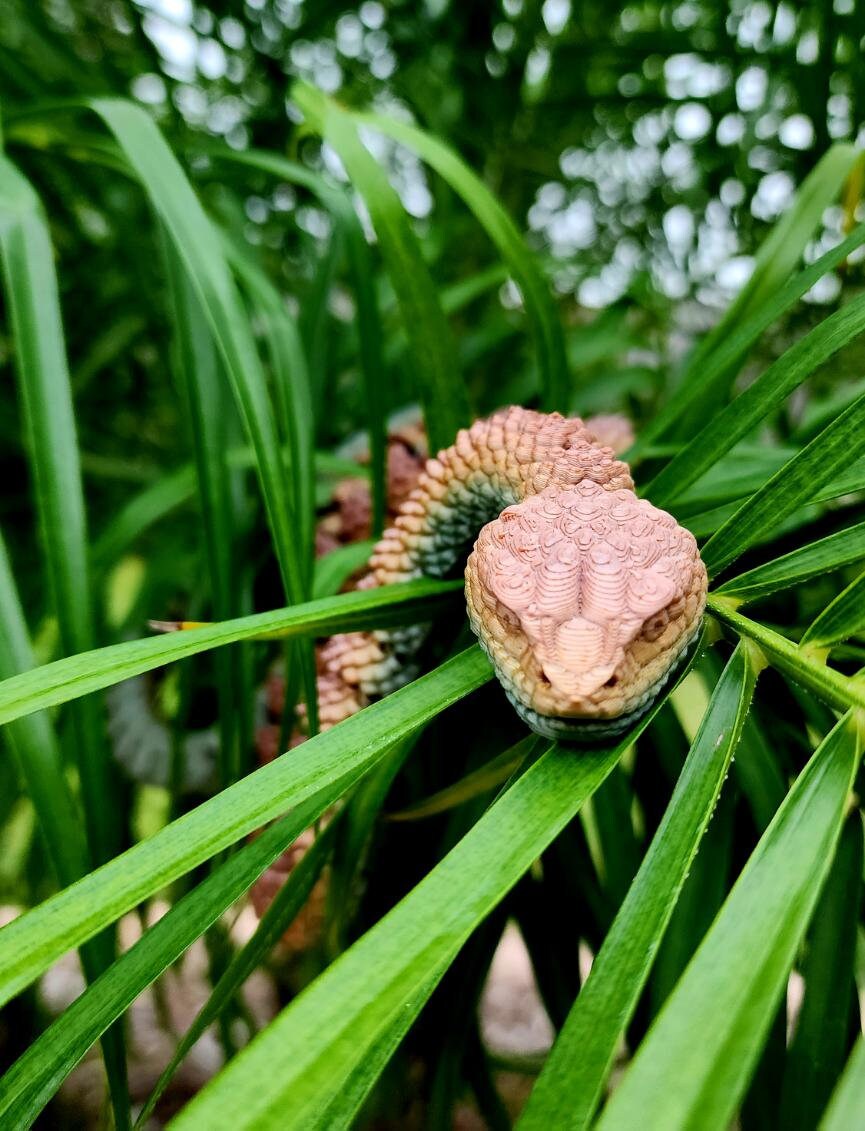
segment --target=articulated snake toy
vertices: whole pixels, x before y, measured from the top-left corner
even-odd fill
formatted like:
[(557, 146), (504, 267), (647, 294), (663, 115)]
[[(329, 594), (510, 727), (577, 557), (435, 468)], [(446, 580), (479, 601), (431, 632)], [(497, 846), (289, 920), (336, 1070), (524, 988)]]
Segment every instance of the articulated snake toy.
[[(388, 455), (388, 508), (392, 524), (375, 547), (367, 572), (356, 587), (371, 587), (424, 576), (451, 577), (467, 556), (465, 592), (470, 623), (518, 715), (538, 734), (567, 741), (590, 742), (621, 733), (637, 720), (684, 661), (699, 633), (708, 579), (693, 536), (666, 513), (637, 498), (628, 468), (615, 454), (629, 446), (631, 428), (623, 417), (567, 418), (511, 406), (459, 433), (454, 445), (425, 462), (423, 426), (410, 422), (392, 430)], [(317, 648), (319, 718), (325, 730), (414, 678), (428, 625), (332, 636)], [(171, 757), (171, 734), (147, 706), (147, 687), (140, 678), (118, 686), (108, 700), (116, 755), (135, 779), (166, 785)], [(336, 510), (318, 522), (317, 553), (369, 536), (369, 485), (355, 478), (337, 487)], [(219, 739), (212, 727), (186, 736), (184, 788), (198, 793), (212, 781)], [(259, 695), (257, 745), (264, 761), (277, 755), (280, 726), (263, 720), (281, 718), (282, 678), (276, 675)], [(290, 745), (304, 740), (302, 718)]]
[[(510, 407), (459, 432), (455, 444), (427, 461), (415, 487), (400, 505), (393, 523), (375, 547), (362, 587), (451, 575), (476, 537), (464, 571), (469, 621), (513, 707), (533, 731), (550, 738), (584, 742), (620, 733), (643, 714), (684, 659), (700, 628), (708, 579), (693, 536), (665, 512), (637, 498), (629, 470), (582, 420)], [(330, 726), (414, 677), (414, 657), (426, 630), (417, 626), (406, 629), (334, 635), (321, 652), (322, 721)]]

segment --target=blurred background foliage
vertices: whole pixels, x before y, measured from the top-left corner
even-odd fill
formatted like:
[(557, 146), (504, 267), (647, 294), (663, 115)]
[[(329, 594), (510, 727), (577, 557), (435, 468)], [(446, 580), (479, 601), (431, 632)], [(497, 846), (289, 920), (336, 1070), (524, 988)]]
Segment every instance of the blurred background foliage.
[[(515, 0), (498, 3), (301, 3), (289, 0), (201, 5), (189, 1), (3, 0), (0, 4), (0, 88), (10, 152), (32, 179), (48, 210), (55, 243), (90, 507), (97, 517), (115, 512), (133, 478), (142, 481), (187, 446), (167, 379), (167, 329), (161, 318), (163, 279), (140, 189), (91, 165), (58, 161), (56, 149), (95, 145), (78, 115), (65, 128), (15, 115), (33, 104), (107, 93), (128, 94), (149, 108), (198, 182), (207, 204), (253, 252), (298, 312), (312, 366), (339, 396), (318, 419), (319, 444), (326, 446), (355, 428), (360, 411), (350, 307), (329, 215), (309, 193), (271, 176), (208, 158), (208, 141), (294, 152), (309, 166), (344, 176), (333, 150), (296, 130), (297, 111), (286, 99), (291, 80), (300, 75), (347, 102), (413, 118), (456, 148), (503, 202), (543, 261), (570, 327), (569, 355), (576, 377), (604, 366), (608, 379), (573, 409), (586, 412), (621, 407), (651, 411), (660, 365), (682, 351), (690, 333), (711, 323), (750, 274), (755, 247), (831, 140), (858, 140), (865, 118), (865, 78), (858, 63), (865, 29), (865, 10), (853, 0), (805, 5), (765, 2), (609, 3)], [(516, 333), (519, 295), (496, 266), (486, 235), (449, 188), (407, 150), (372, 132), (369, 141), (415, 220), (437, 284), (454, 290), (460, 356), (478, 408), (526, 395), (527, 348)], [(0, 473), (16, 479), (25, 475), (11, 386), (2, 387)], [(822, 278), (793, 316), (799, 326), (838, 298), (843, 278), (835, 271)], [(846, 216), (840, 204), (828, 210), (804, 257), (809, 261), (841, 238)], [(388, 351), (394, 409), (412, 398), (398, 339)], [(26, 526), (26, 492), (2, 499), (3, 525)], [(762, 347), (773, 353), (789, 336), (784, 322)], [(393, 297), (380, 279), (383, 309), (393, 315)], [(849, 284), (858, 279), (854, 255), (847, 266)], [(316, 300), (323, 288), (331, 294), (325, 311)], [(8, 342), (0, 336), (0, 358), (8, 360)]]

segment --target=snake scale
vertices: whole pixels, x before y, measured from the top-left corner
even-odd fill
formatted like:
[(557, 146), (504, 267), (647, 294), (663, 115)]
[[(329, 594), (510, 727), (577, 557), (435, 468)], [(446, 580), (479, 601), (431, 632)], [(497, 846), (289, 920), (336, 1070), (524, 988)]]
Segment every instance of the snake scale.
[[(680, 663), (698, 633), (705, 605), (707, 576), (693, 535), (662, 510), (637, 497), (628, 467), (582, 420), (510, 406), (460, 431), (454, 444), (426, 462), (415, 487), (401, 503), (392, 524), (374, 548), (362, 588), (419, 578), (452, 576), (476, 537), (465, 567), (465, 589), (469, 621), (513, 707), (533, 731), (554, 739), (585, 741), (620, 733), (644, 713)], [(415, 676), (415, 656), (427, 629), (415, 627), (332, 636), (320, 653), (321, 722), (332, 726)]]

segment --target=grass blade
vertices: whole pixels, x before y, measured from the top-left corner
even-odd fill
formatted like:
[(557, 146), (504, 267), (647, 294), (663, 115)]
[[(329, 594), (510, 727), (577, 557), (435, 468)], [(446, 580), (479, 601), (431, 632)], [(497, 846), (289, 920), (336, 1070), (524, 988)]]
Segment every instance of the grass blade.
[(442, 975), (476, 925), (482, 920), (606, 776), (619, 757), (621, 748), (578, 756), (553, 747), (517, 781), (429, 875), (403, 901), (336, 962), (187, 1107), (176, 1122), (177, 1128), (206, 1125), (210, 1127), (321, 1126), (320, 1117), (353, 1071), (397, 1023), (402, 1030), (407, 1018), (417, 1014), (434, 975)]
[(359, 359), (367, 410), (367, 424), (370, 440), (370, 462), (373, 498), (373, 532), (377, 537), (383, 529), (386, 515), (386, 426), (389, 404), (386, 367), (383, 363), (381, 322), (375, 288), (375, 275), (372, 259), (362, 227), (347, 193), (307, 168), (278, 154), (254, 149), (238, 152), (213, 146), (207, 149), (212, 158), (250, 166), (306, 188), (318, 197), (340, 230), (346, 253), (355, 301), (360, 355)]
[[(298, 329), (275, 288), (251, 260), (226, 239), (226, 255), (262, 319), (273, 378), (274, 397), (281, 425), (282, 438), (286, 452), (286, 478), (292, 486), (294, 513), (298, 528), (296, 539), (300, 547), (299, 557), (303, 596), (308, 598), (311, 590), (314, 549), (315, 496), (314, 459), (315, 416), (313, 408), (309, 369)], [(311, 640), (298, 640), (286, 648), (286, 670), (290, 670), (293, 662), (299, 668), (310, 733), (318, 731), (318, 706), (314, 646)], [(288, 701), (285, 709), (293, 715), (293, 708)]]
[(315, 428), (308, 366), (298, 329), (281, 298), (264, 273), (244, 254), (226, 239), (225, 243), (226, 255), (242, 286), (255, 304), (256, 313), (261, 319), (274, 381), (274, 399), (278, 409), (283, 441), (287, 448), (287, 477), (293, 488), (295, 513), (301, 534), (304, 558), (311, 562), (313, 557), (313, 531), (315, 503), (314, 466), (314, 446)]
[(862, 573), (831, 602), (806, 630), (800, 640), (800, 646), (808, 645), (821, 646), (837, 643), (859, 633), (865, 624), (865, 573)]
[(548, 283), (539, 270), (535, 259), (513, 221), (487, 187), (454, 150), (433, 136), (407, 123), (376, 113), (354, 114), (357, 121), (368, 124), (411, 149), (433, 168), (461, 197), (487, 232), (510, 269), (522, 292), (536, 347), (541, 384), (543, 408), (547, 411), (567, 412), (570, 407), (570, 378), (561, 323)]
[(522, 1131), (544, 1128), (588, 1128), (620, 1041), (632, 1015), (728, 771), (752, 697), (756, 675), (755, 658), (746, 644), (739, 645), (719, 680), (667, 810), (580, 993), (534, 1087), (519, 1124)]
[(202, 513), (206, 565), (210, 575), (215, 620), (226, 620), (235, 613), (233, 594), (235, 588), (231, 555), (233, 524), (230, 508), (229, 469), (226, 457), (228, 446), (228, 416), (218, 359), (210, 332), (196, 295), (171, 244), (165, 240), (167, 274), (175, 332), (175, 370), (186, 408), (188, 426), (193, 442), (198, 498)]
[[(64, 651), (71, 655), (93, 648), (92, 605), (88, 572), (86, 524), (74, 417), (52, 246), (40, 202), (28, 182), (8, 160), (0, 154), (0, 252), (16, 354), (41, 536), (50, 591)], [(95, 860), (103, 860), (110, 856), (117, 842), (116, 809), (110, 804), (107, 753), (96, 703), (83, 703), (74, 712), (76, 748), (90, 849)]]
[(639, 1049), (632, 1064), (597, 1125), (605, 1131), (646, 1126), (674, 1129), (698, 1126), (708, 1131), (727, 1127), (757, 1059), (788, 974), (831, 863), (860, 751), (859, 732), (851, 713), (843, 718), (818, 748), (753, 853), (705, 939)]
[(514, 773), (531, 750), (534, 742), (534, 736), (529, 736), (453, 784), (405, 809), (387, 815), (390, 821), (410, 821), (422, 819), (445, 812), (502, 784)]
[(60, 703), (62, 703), (189, 656), (234, 642), (262, 637), (323, 636), (336, 632), (421, 621), (446, 599), (463, 590), (462, 582), (419, 581), (344, 594), (278, 610), (246, 616), (229, 621), (152, 638), (120, 643), (60, 660), (0, 682), (0, 724)]
[(797, 191), (793, 204), (775, 225), (757, 253), (754, 272), (715, 331), (718, 340), (723, 340), (730, 327), (773, 295), (800, 258), (812, 236), (821, 224), (826, 207), (838, 198), (846, 180), (861, 157), (855, 147), (846, 143), (836, 143), (821, 158)]
[[(653, 717), (660, 703), (618, 744), (605, 750), (576, 752), (553, 745), (521, 775), (420, 884), (312, 984), (183, 1111), (175, 1127), (331, 1127), (329, 1104), (347, 1086), (358, 1104), (372, 1082), (364, 1064), (371, 1056), (378, 1071), (468, 937), (592, 794)], [(354, 1113), (341, 1104), (339, 1120), (347, 1122)], [(357, 1073), (364, 1076), (364, 1087), (357, 1086)]]
[(88, 938), (148, 896), (270, 820), (320, 793), (322, 811), (398, 741), (492, 677), (488, 662), (475, 645), (409, 686), (397, 691), (330, 730), (307, 741), (288, 758), (278, 758), (201, 805), (0, 930), (0, 1004), (33, 981), (61, 955)]
[(328, 142), (338, 154), (353, 184), (361, 194), (368, 209), (399, 304), (407, 334), (410, 340), (431, 451), (435, 452), (451, 444), (458, 429), (468, 424), (470, 415), (466, 391), (458, 369), (449, 326), (434, 286), (400, 200), (384, 172), (362, 143), (352, 117), (319, 91), (305, 83), (297, 83), (292, 89), (292, 97), (310, 123)]
[[(222, 622), (237, 613), (238, 584), (232, 550), (235, 525), (227, 457), (230, 419), (225, 385), (213, 339), (197, 297), (169, 239), (162, 239), (175, 333), (173, 353), (174, 368), (186, 410), (189, 431), (192, 436), (198, 495), (204, 535), (204, 563), (209, 575), (214, 618)], [(240, 736), (237, 723), (238, 656), (225, 651), (216, 658), (219, 725), (219, 782), (223, 787), (240, 776)]]
[(843, 1067), (849, 1039), (852, 1008), (857, 1005), (854, 966), (863, 866), (863, 840), (861, 815), (855, 811), (845, 823), (832, 867), (814, 917), (810, 941), (802, 968), (805, 984), (805, 994), (792, 1043), (787, 1053), (780, 1107), (780, 1126), (787, 1131), (808, 1131), (816, 1125)]
[[(146, 934), (91, 986), (29, 1047), (0, 1081), (0, 1124), (11, 1127), (29, 1126), (98, 1036), (239, 897), (315, 817), (322, 804), (314, 799), (274, 825), (232, 857), (171, 908)], [(224, 1004), (228, 970), (204, 1010), (215, 1000)], [(199, 1016), (194, 1024), (196, 1039), (204, 1027)], [(191, 1046), (188, 1032), (177, 1051)]]
[(855, 1045), (842, 1076), (834, 1091), (829, 1104), (819, 1126), (819, 1131), (848, 1131), (852, 1128), (862, 1126), (865, 1121), (865, 1037), (860, 1036)]
[[(96, 569), (104, 569), (112, 564), (150, 527), (191, 501), (195, 495), (195, 473), (192, 465), (184, 465), (173, 472), (169, 472), (144, 488), (128, 502), (99, 535), (93, 548), (93, 561)], [(240, 470), (254, 466), (253, 454), (247, 449), (235, 449), (228, 452), (229, 468)], [(336, 474), (332, 458), (316, 453), (316, 465), (319, 475), (326, 476)], [(363, 475), (365, 470), (346, 460), (344, 472)]]
[(351, 922), (352, 893), (356, 892), (367, 864), (370, 846), (386, 799), (396, 777), (413, 751), (420, 734), (416, 734), (394, 745), (384, 758), (360, 783), (346, 804), (334, 852), (327, 903), (328, 933), (327, 945), (331, 954), (337, 954), (347, 948), (346, 936)]
[[(399, 1017), (370, 1048), (364, 1059), (347, 1076), (344, 1086), (337, 1091), (317, 1119), (314, 1131), (347, 1131), (357, 1125), (359, 1111), (414, 1021), (418, 1010), (411, 1008)], [(441, 976), (437, 975), (418, 991), (416, 1000), (422, 1005), (429, 999), (439, 982)]]
[(116, 563), (123, 554), (143, 532), (180, 508), (191, 500), (195, 491), (195, 475), (192, 466), (185, 466), (176, 471), (168, 473), (136, 494), (110, 521), (97, 538), (92, 549), (92, 560), (96, 571), (106, 570)]
[(791, 207), (774, 227), (759, 251), (752, 276), (719, 322), (695, 350), (687, 365), (679, 389), (643, 431), (632, 451), (632, 457), (666, 432), (688, 407), (697, 405), (705, 398), (714, 397), (727, 386), (750, 348), (763, 332), (806, 293), (818, 280), (845, 260), (849, 254), (865, 242), (865, 225), (858, 227), (839, 245), (831, 249), (784, 286), (783, 281), (796, 264), (822, 219), (824, 208), (834, 200), (857, 159), (856, 151), (850, 145), (836, 145), (829, 150), (801, 186)]
[(849, 707), (865, 709), (865, 687), (829, 667), (800, 649), (788, 639), (775, 631), (736, 612), (727, 599), (710, 593), (707, 599), (707, 608), (711, 614), (734, 630), (740, 637), (744, 636), (755, 642), (770, 664), (797, 684), (807, 689), (833, 708), (845, 710)]
[[(47, 223), (38, 197), (17, 168), (0, 153), (0, 255), (28, 441), (29, 458), (48, 584), (63, 650), (70, 655), (91, 649), (95, 642), (88, 559), (86, 522), (74, 412), (53, 253)], [(99, 702), (86, 698), (71, 709), (74, 742), (90, 859), (98, 863), (111, 857), (119, 841), (119, 810), (112, 802), (112, 771)], [(115, 1121), (120, 1129), (130, 1122), (122, 1032), (116, 1030), (106, 1036), (103, 1047)], [(43, 819), (61, 818), (61, 826), (49, 834), (49, 843), (64, 835), (70, 815), (62, 780), (45, 789), (44, 774), (38, 774)], [(34, 741), (47, 741), (48, 747), (38, 761), (52, 760), (53, 734), (38, 720), (17, 730), (18, 756), (29, 757)], [(107, 936), (94, 942), (81, 957), (89, 977), (111, 961), (113, 940)], [(77, 833), (72, 833), (70, 869), (76, 873), (80, 865)], [(35, 785), (33, 773), (25, 776)]]
[(630, 783), (621, 768), (617, 767), (592, 800), (592, 814), (597, 834), (602, 878), (602, 888), (612, 910), (620, 907), (637, 872), (641, 854), (633, 826), (632, 813), (633, 796)]
[(31, 457), (38, 511), (53, 603), (59, 618), (64, 647), (70, 652), (93, 646), (86, 553), (86, 524), (75, 426), (53, 254), (47, 226), (40, 203), (29, 183), (6, 158), (0, 155), (0, 250)]
[(216, 343), (256, 457), (256, 469), (286, 595), (295, 603), (303, 598), (303, 568), (293, 530), (293, 508), (285, 480), (275, 424), (264, 372), (242, 305), (215, 232), (181, 168), (152, 119), (141, 108), (123, 100), (97, 99), (89, 104), (112, 132), (165, 228), (198, 297)]
[(782, 802), (787, 790), (787, 783), (756, 716), (753, 712), (745, 722), (740, 740), (735, 763), (736, 776), (743, 793), (746, 797), (758, 832), (764, 831)]
[[(235, 955), (213, 989), (208, 999), (178, 1044), (169, 1063), (162, 1073), (136, 1121), (136, 1127), (145, 1123), (170, 1080), (195, 1043), (226, 1006), (277, 943), (304, 906), (330, 854), (341, 814), (337, 815), (317, 837), (291, 872), (261, 919), (253, 936)], [(285, 848), (290, 842), (283, 832), (280, 842)], [(292, 832), (301, 823), (290, 817)], [(254, 867), (259, 867), (260, 856)]]
[(313, 587), (313, 598), (320, 598), (336, 594), (350, 577), (365, 566), (376, 543), (370, 540), (345, 545), (332, 550), (323, 557), (316, 560)]
[(800, 506), (810, 501), (823, 485), (831, 481), (840, 470), (865, 449), (865, 394), (855, 401), (802, 450), (790, 460), (735, 512), (700, 550), (710, 575), (721, 572), (758, 538), (779, 525)]
[(803, 582), (813, 577), (865, 559), (865, 523), (861, 523), (811, 543), (726, 581), (716, 590), (717, 594), (735, 598), (737, 602), (744, 603)]
[(818, 367), (865, 330), (865, 296), (860, 296), (827, 318), (788, 350), (751, 385), (713, 418), (664, 468), (649, 484), (644, 493), (658, 506), (667, 506), (712, 467), (718, 459), (782, 404), (786, 397)]
[[(34, 806), (60, 886), (68, 885), (85, 873), (89, 865), (86, 842), (82, 834), (80, 814), (67, 783), (61, 752), (49, 716), (43, 712), (13, 721), (7, 729), (6, 735), (20, 768), (21, 775)], [(35, 661), (4, 541), (0, 535), (0, 677), (5, 679), (34, 667)]]

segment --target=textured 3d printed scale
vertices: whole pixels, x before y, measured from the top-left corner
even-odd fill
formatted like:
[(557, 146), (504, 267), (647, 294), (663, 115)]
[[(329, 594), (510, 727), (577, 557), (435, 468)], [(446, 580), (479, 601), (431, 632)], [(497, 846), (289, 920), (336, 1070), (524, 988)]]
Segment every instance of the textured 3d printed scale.
[[(582, 420), (512, 407), (461, 431), (454, 445), (428, 461), (416, 487), (403, 502), (394, 523), (377, 544), (362, 586), (369, 587), (425, 576), (451, 576), (476, 538), (465, 569), (467, 606), (471, 625), (515, 709), (534, 731), (550, 737), (581, 739), (620, 732), (644, 712), (676, 669), (699, 631), (708, 580), (693, 536), (666, 513), (637, 498), (628, 467), (600, 442), (602, 417), (591, 431)], [(322, 723), (331, 725), (415, 676), (414, 658), (427, 630), (423, 625), (407, 629), (337, 635), (328, 642), (321, 654), (329, 692), (321, 704)]]

